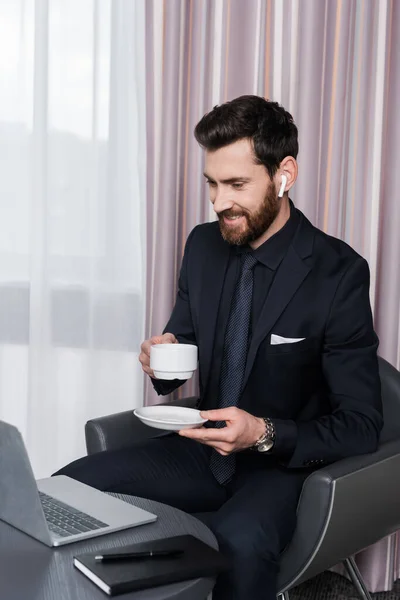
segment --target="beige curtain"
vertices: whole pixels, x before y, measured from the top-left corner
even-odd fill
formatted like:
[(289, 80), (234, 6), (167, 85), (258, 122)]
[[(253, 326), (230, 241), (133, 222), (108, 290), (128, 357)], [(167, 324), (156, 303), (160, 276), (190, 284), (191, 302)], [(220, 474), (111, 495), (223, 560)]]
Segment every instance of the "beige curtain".
[[(147, 2), (147, 139), (148, 143), (147, 288), (147, 336), (161, 332), (169, 316), (175, 297), (178, 271), (186, 237), (194, 225), (213, 218), (202, 176), (202, 155), (193, 138), (192, 131), (199, 118), (213, 106), (242, 94), (255, 93), (280, 102), (293, 114), (300, 133), (299, 176), (293, 194), (296, 205), (321, 229), (348, 242), (369, 261), (371, 272), (371, 295), (376, 327), (381, 340), (380, 354), (400, 368), (400, 235), (400, 203), (396, 195), (400, 182), (400, 168), (396, 145), (400, 137), (400, 118), (397, 108), (400, 102), (400, 2), (392, 0), (153, 0)], [(399, 545), (397, 536), (392, 536), (361, 554), (357, 559), (371, 591), (387, 589), (400, 574), (396, 554)], [(157, 396), (147, 385), (146, 402), (153, 402)], [(191, 393), (196, 390), (192, 382), (182, 393)]]

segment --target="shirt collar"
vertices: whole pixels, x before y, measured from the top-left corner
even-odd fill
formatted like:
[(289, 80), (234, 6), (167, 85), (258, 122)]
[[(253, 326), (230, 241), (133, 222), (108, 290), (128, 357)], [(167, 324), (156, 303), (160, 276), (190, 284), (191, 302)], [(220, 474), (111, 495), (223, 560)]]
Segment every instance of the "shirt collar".
[[(290, 201), (290, 216), (288, 220), (282, 228), (255, 250), (253, 252), (255, 258), (261, 263), (272, 270), (276, 270), (282, 261), (290, 245), (299, 222), (299, 216), (291, 200)], [(250, 250), (248, 245), (236, 247), (238, 254)]]

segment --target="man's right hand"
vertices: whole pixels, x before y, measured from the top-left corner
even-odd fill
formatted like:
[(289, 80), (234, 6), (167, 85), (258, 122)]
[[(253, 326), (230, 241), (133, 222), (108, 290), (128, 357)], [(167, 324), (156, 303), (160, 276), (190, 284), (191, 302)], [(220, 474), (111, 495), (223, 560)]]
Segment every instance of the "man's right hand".
[(179, 343), (175, 336), (171, 333), (166, 333), (160, 336), (154, 336), (148, 340), (144, 341), (141, 346), (141, 352), (139, 356), (139, 360), (142, 366), (143, 371), (152, 378), (156, 378), (153, 371), (150, 367), (150, 349), (152, 345), (158, 344), (175, 343)]

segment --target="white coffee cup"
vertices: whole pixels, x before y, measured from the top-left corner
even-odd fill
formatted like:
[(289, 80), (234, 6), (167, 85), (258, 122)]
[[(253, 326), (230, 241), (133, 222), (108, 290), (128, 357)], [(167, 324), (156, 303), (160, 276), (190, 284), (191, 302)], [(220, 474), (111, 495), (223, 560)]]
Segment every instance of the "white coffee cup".
[(198, 350), (197, 346), (189, 344), (175, 344), (170, 343), (166, 344), (160, 344), (152, 345), (150, 349), (150, 366), (153, 371), (156, 378), (169, 380), (176, 379), (190, 379), (197, 368), (198, 354)]

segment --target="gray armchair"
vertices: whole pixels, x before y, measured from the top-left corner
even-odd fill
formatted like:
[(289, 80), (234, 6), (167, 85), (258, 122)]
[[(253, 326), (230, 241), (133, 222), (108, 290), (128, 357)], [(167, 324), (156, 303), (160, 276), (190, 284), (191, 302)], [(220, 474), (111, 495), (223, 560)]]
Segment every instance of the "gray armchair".
[[(279, 582), (279, 593), (283, 600), (289, 600), (289, 589), (341, 562), (345, 564), (347, 571), (362, 599), (372, 600), (352, 556), (363, 549), (390, 534), (400, 529), (400, 372), (381, 357), (379, 361), (385, 422), (379, 449), (374, 453), (345, 459), (315, 471), (305, 481), (298, 506), (296, 530), (290, 543), (282, 554)], [(165, 435), (165, 432), (145, 426), (134, 416), (132, 410), (91, 420), (86, 425), (86, 439), (88, 454), (131, 445), (132, 441)], [(176, 405), (195, 407), (198, 400), (194, 397), (168, 403)], [(195, 515), (205, 520), (208, 515)]]

